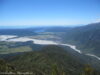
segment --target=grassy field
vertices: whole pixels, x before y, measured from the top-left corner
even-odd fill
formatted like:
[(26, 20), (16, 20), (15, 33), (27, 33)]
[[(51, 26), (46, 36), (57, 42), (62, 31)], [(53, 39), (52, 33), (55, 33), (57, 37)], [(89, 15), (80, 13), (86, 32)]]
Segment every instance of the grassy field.
[(23, 52), (32, 51), (32, 48), (28, 45), (23, 43), (19, 43), (5, 42), (0, 42), (0, 54), (5, 54), (12, 53)]

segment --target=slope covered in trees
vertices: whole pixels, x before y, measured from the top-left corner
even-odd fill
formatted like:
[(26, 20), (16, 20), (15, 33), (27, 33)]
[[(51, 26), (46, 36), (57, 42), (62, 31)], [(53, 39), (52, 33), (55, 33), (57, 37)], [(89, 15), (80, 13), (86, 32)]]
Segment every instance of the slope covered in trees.
[(95, 24), (91, 24), (84, 26), (72, 28), (71, 30), (67, 31), (66, 32), (63, 37), (63, 41), (66, 43), (76, 44), (75, 45), (80, 49), (84, 51), (82, 52), (87, 52), (95, 54), (99, 56), (100, 56), (99, 52), (100, 54), (100, 23), (93, 23)]
[(35, 51), (29, 52), (19, 55), (11, 57), (7, 60), (10, 64), (16, 68), (16, 73), (17, 71), (24, 72), (29, 72), (34, 74), (32, 75), (99, 75), (99, 72), (94, 69), (88, 65), (83, 64), (80, 60), (74, 57), (61, 47), (52, 45), (48, 45), (50, 46), (47, 46), (43, 48), (41, 48), (43, 49), (39, 51)]

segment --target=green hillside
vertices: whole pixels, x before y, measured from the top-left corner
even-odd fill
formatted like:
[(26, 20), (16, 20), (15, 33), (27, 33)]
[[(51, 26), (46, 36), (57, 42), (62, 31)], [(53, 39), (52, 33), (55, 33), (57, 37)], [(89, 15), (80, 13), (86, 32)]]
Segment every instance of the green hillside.
[(95, 54), (99, 56), (100, 56), (100, 23), (93, 23), (95, 24), (91, 24), (84, 26), (72, 28), (71, 30), (67, 31), (66, 32), (64, 37), (63, 35), (63, 41), (66, 43), (74, 44), (80, 49), (84, 51), (82, 52), (86, 52)]
[[(43, 48), (43, 49), (39, 51), (27, 52), (27, 53), (15, 56), (8, 59), (9, 63), (16, 67), (16, 71), (25, 72), (29, 72), (34, 74), (32, 75), (99, 75), (99, 72), (96, 72), (93, 68), (86, 64), (86, 65), (82, 63), (81, 62), (80, 60), (74, 57), (68, 53), (67, 52), (67, 51), (62, 48), (62, 47), (50, 45), (51, 46), (47, 46)], [(98, 74), (93, 74), (96, 73)], [(90, 74), (87, 74), (88, 73)]]

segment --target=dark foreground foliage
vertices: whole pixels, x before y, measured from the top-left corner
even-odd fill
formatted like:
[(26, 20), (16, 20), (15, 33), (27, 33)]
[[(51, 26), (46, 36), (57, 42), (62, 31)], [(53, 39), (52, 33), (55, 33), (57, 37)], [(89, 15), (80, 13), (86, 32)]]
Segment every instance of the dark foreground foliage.
[(25, 73), (27, 74), (28, 72), (28, 75), (100, 75), (100, 73), (90, 66), (90, 65), (81, 63), (79, 59), (74, 59), (76, 58), (67, 53), (67, 51), (66, 51), (61, 47), (50, 45), (51, 46), (47, 46), (43, 48), (43, 49), (39, 51), (35, 51), (29, 52), (19, 55), (11, 57), (10, 58), (10, 59), (6, 61), (2, 60), (0, 60), (0, 73), (5, 72), (9, 72), (7, 73), (11, 72), (16, 74), (14, 75), (17, 75), (21, 73)]

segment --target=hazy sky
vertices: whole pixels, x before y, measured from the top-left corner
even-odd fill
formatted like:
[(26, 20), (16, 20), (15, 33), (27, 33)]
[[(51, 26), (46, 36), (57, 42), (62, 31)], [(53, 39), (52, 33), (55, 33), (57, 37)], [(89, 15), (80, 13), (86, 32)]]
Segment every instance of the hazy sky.
[(70, 25), (85, 24), (94, 22), (99, 21), (100, 21), (100, 0), (0, 0), (0, 26), (15, 25)]

